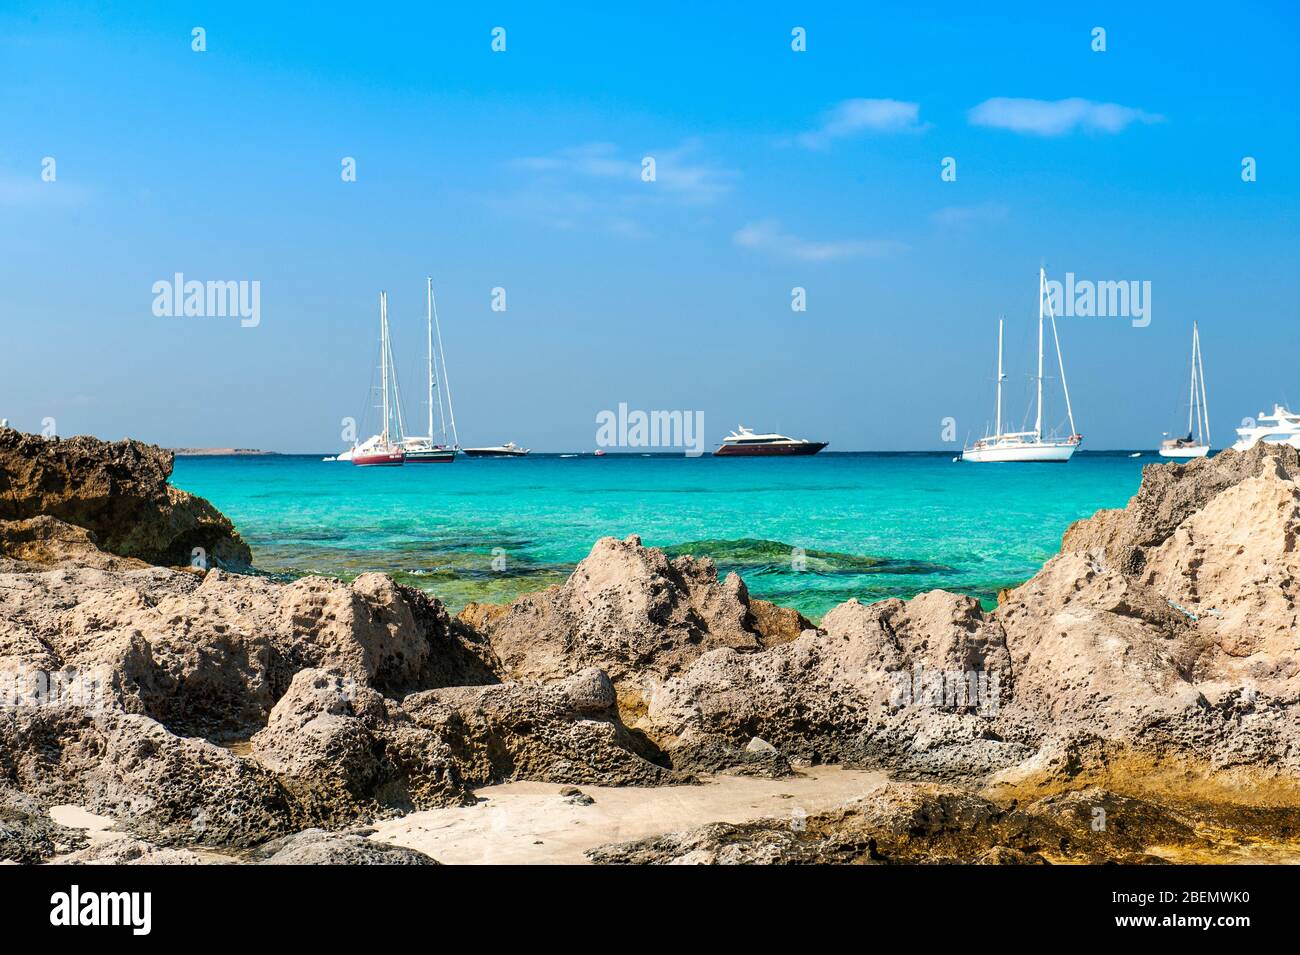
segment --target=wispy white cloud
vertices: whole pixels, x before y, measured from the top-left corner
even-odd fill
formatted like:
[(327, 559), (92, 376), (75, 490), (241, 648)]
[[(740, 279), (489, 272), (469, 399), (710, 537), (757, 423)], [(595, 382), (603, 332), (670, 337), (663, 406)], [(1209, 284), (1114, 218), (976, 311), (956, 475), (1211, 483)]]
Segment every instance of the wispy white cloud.
[(904, 244), (895, 240), (865, 239), (811, 240), (785, 232), (777, 220), (770, 219), (748, 224), (733, 234), (733, 242), (739, 246), (791, 259), (808, 262), (821, 262), (849, 258), (878, 258), (905, 248)]
[(824, 114), (819, 126), (795, 137), (798, 144), (810, 149), (826, 149), (836, 140), (868, 132), (888, 133), (917, 132), (928, 127), (919, 121), (919, 104), (891, 99), (870, 99), (857, 98), (842, 101)]
[[(553, 179), (605, 181), (614, 184), (621, 183), (643, 190), (642, 197), (655, 187), (678, 201), (696, 203), (713, 202), (730, 191), (736, 177), (733, 171), (701, 157), (703, 150), (696, 141), (688, 141), (671, 148), (648, 149), (638, 155), (622, 151), (613, 143), (602, 142), (585, 144), (560, 150), (549, 154), (518, 159), (508, 164), (514, 168), (534, 172)], [(654, 158), (655, 180), (651, 184), (642, 180), (643, 161), (647, 157)]]
[[(692, 139), (674, 146), (635, 152), (608, 142), (592, 142), (507, 161), (504, 166), (511, 174), (509, 184), (483, 199), (487, 207), (504, 216), (527, 219), (554, 229), (603, 233), (626, 239), (642, 239), (654, 236), (663, 217), (698, 216), (698, 211), (715, 203), (731, 191), (738, 174), (708, 157), (706, 147)], [(654, 181), (643, 180), (643, 161), (648, 157), (654, 160)]]
[(516, 168), (545, 173), (565, 173), (606, 179), (635, 181), (639, 169), (636, 164), (618, 157), (616, 145), (609, 143), (590, 143), (560, 150), (548, 155), (527, 157), (511, 161), (510, 165)]
[(936, 225), (946, 228), (962, 228), (978, 224), (1002, 221), (1008, 217), (1008, 208), (1001, 203), (992, 201), (968, 206), (950, 206), (939, 209), (931, 214), (931, 219)]
[(1078, 130), (1099, 133), (1118, 133), (1134, 123), (1150, 124), (1164, 121), (1164, 116), (1113, 103), (1100, 103), (1080, 98), (1071, 98), (1053, 101), (1017, 98), (995, 97), (978, 104), (968, 112), (968, 120), (973, 125), (1005, 129), (1020, 133), (1050, 137), (1063, 135)]
[(602, 212), (602, 204), (582, 193), (563, 190), (554, 190), (543, 192), (525, 189), (508, 192), (491, 193), (482, 197), (483, 203), (494, 212), (505, 216), (543, 222), (552, 228), (563, 230), (575, 230), (591, 227), (593, 223), (605, 222), (609, 219)]

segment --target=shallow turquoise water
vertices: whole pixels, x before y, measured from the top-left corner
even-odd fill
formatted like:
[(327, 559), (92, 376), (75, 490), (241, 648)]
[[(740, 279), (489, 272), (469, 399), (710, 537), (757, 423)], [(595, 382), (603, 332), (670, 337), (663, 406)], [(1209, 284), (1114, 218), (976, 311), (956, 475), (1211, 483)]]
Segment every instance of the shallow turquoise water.
[(714, 556), (721, 571), (738, 570), (752, 593), (798, 609), (815, 618), (848, 597), (873, 600), (937, 588), (973, 594), (991, 604), (999, 588), (1026, 580), (1058, 549), (1061, 534), (1072, 521), (1104, 507), (1122, 506), (1138, 487), (1141, 466), (1156, 458), (1083, 452), (1067, 465), (961, 465), (946, 454), (824, 454), (809, 458), (750, 460), (627, 455), (458, 460), (454, 465), (367, 469), (300, 456), (176, 459), (174, 484), (205, 497), (230, 517), (253, 549), (256, 567), (279, 574), (320, 573), (348, 578), (369, 570), (383, 571), (437, 594), (455, 610), (469, 600), (502, 601), (563, 579), (599, 536), (639, 534), (646, 544)]

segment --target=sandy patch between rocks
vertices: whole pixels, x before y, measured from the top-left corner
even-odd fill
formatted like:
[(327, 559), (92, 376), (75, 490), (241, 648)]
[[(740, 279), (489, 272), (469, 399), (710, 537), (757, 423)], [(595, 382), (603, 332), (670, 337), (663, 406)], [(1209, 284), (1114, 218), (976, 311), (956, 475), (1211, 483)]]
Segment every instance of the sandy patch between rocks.
[(826, 766), (804, 769), (801, 776), (778, 780), (720, 775), (705, 778), (702, 785), (661, 787), (578, 787), (596, 803), (587, 806), (572, 804), (559, 794), (565, 786), (534, 782), (516, 782), (477, 789), (477, 805), (421, 811), (377, 823), (373, 839), (422, 851), (445, 864), (587, 864), (583, 851), (608, 843), (634, 840), (714, 822), (743, 822), (759, 818), (787, 816), (793, 825), (800, 812), (810, 814), (850, 802), (887, 781), (887, 774)]

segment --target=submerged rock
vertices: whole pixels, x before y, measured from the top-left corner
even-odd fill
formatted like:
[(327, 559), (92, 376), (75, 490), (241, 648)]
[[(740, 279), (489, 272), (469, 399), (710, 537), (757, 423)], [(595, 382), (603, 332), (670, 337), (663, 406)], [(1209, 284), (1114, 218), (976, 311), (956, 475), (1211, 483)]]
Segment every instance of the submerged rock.
[(736, 540), (706, 540), (687, 542), (664, 549), (671, 559), (680, 556), (709, 557), (725, 570), (734, 570), (740, 574), (765, 572), (771, 569), (789, 570), (796, 555), (804, 570), (821, 575), (860, 575), (864, 574), (923, 575), (953, 573), (953, 568), (945, 565), (919, 560), (867, 556), (809, 548), (796, 548), (784, 542), (762, 539), (747, 538)]

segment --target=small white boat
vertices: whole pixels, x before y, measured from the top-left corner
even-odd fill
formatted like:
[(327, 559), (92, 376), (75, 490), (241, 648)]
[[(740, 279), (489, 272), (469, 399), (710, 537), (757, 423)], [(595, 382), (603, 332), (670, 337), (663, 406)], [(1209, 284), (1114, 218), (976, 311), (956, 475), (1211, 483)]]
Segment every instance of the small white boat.
[(1141, 452), (1135, 452), (1131, 454), (1130, 453), (1129, 458), (1140, 458), (1141, 456)]
[[(978, 463), (1044, 462), (1061, 463), (1068, 462), (1083, 439), (1075, 427), (1054, 313), (1046, 288), (1045, 269), (1040, 268), (1036, 417), (1033, 430), (1018, 432), (1002, 432), (1002, 387), (1005, 376), (1003, 372), (1003, 321), (999, 320), (996, 398), (996, 421), (994, 433), (979, 439), (970, 447), (963, 450), (960, 460)], [(1071, 433), (1065, 438), (1044, 436), (1042, 424), (1043, 408), (1044, 307), (1051, 322)]]
[(1282, 404), (1276, 404), (1271, 414), (1260, 411), (1254, 425), (1237, 428), (1238, 440), (1231, 448), (1236, 451), (1245, 451), (1259, 443), (1290, 446), (1300, 448), (1300, 416), (1290, 411)]
[[(1186, 437), (1165, 438), (1158, 450), (1158, 454), (1162, 457), (1173, 459), (1191, 459), (1205, 457), (1210, 449), (1210, 438), (1203, 366), (1197, 324), (1193, 322), (1190, 391)], [(1197, 437), (1193, 440), (1194, 424)]]

